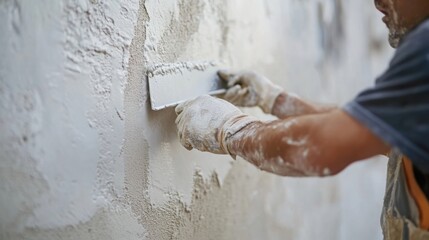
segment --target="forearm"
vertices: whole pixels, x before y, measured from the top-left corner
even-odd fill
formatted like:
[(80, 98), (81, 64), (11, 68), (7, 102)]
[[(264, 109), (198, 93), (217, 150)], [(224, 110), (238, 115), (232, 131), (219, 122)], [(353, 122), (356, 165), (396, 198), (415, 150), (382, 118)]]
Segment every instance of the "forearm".
[(286, 93), (284, 92), (279, 95), (276, 99), (272, 110), (272, 114), (276, 116), (280, 119), (282, 119), (293, 116), (297, 116), (311, 114), (321, 113), (330, 111), (336, 109), (336, 106), (331, 106), (315, 104), (310, 103), (304, 100), (293, 94)]
[[(336, 174), (355, 161), (363, 159), (385, 152), (388, 148), (382, 141), (372, 135), (373, 134), (339, 109), (331, 112), (290, 118), (286, 120), (279, 120), (267, 123), (257, 122), (251, 124), (232, 136), (227, 141), (228, 148), (231, 153), (242, 157), (262, 170), (285, 176), (323, 176)], [(347, 131), (338, 131), (340, 127)]]
[[(318, 152), (312, 144), (309, 134), (311, 127), (303, 125), (300, 118), (291, 118), (287, 120), (279, 120), (267, 123), (257, 122), (250, 125), (233, 136), (229, 141), (228, 148), (232, 154), (240, 156), (262, 170), (285, 176), (308, 176), (323, 175), (329, 172), (328, 170), (323, 170), (327, 167), (319, 164), (315, 164), (309, 161)], [(309, 131), (303, 131), (307, 127)]]

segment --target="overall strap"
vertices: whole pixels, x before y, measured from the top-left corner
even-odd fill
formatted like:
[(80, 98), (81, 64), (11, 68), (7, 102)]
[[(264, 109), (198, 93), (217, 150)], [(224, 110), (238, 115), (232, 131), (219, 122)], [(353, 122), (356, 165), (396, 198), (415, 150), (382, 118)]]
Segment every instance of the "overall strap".
[(416, 181), (413, 169), (413, 165), (412, 163), (408, 158), (404, 157), (402, 163), (403, 161), (404, 173), (405, 171), (406, 180), (409, 191), (410, 194), (415, 201), (417, 206), (419, 210), (419, 216), (420, 228), (427, 230), (429, 230), (429, 202), (424, 193)]

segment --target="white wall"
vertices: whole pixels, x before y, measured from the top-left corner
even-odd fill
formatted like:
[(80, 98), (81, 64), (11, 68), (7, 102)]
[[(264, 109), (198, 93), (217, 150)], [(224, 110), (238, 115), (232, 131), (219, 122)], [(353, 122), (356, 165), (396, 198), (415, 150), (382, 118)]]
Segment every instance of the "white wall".
[[(0, 184), (0, 239), (319, 239), (382, 239), (378, 221), (383, 197), (386, 159), (381, 159), (355, 164), (336, 177), (323, 179), (300, 179), (284, 178), (261, 172), (242, 160), (233, 161), (227, 157), (185, 150), (179, 144), (174, 123), (175, 115), (172, 109), (154, 112), (149, 107), (145, 70), (152, 64), (186, 61), (213, 60), (232, 68), (257, 70), (288, 90), (311, 100), (344, 104), (363, 88), (370, 85), (387, 64), (391, 51), (387, 47), (386, 32), (371, 2), (346, 0), (231, 0), (128, 0), (124, 1), (82, 0), (49, 1), (0, 0), (0, 9)], [(248, 113), (263, 117), (259, 110), (244, 109)]]

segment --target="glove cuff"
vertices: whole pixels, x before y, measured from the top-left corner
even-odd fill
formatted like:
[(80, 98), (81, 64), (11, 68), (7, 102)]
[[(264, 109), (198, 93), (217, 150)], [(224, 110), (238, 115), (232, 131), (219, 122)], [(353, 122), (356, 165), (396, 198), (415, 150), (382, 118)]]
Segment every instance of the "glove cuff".
[(247, 115), (241, 114), (243, 115), (236, 116), (232, 118), (225, 122), (221, 130), (218, 134), (218, 139), (223, 150), (230, 155), (234, 159), (236, 159), (236, 155), (232, 154), (228, 148), (227, 144), (227, 140), (241, 130), (250, 124), (258, 121), (258, 119), (254, 117)]
[(283, 89), (282, 88), (278, 86), (273, 84), (270, 88), (267, 89), (268, 91), (264, 93), (264, 95), (260, 98), (263, 99), (263, 100), (260, 105), (261, 109), (266, 113), (271, 115), (272, 111), (274, 105), (277, 98), (283, 91)]

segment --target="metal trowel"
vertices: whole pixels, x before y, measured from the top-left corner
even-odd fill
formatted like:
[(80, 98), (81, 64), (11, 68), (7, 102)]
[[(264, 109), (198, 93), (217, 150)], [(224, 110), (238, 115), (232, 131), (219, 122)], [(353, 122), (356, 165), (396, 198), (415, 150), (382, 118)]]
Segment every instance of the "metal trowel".
[(221, 94), (226, 91), (226, 84), (217, 74), (219, 68), (215, 63), (207, 62), (180, 62), (182, 63), (161, 64), (155, 65), (149, 68), (147, 72), (150, 96), (151, 106), (152, 110), (161, 110), (165, 108), (175, 106), (183, 102), (205, 94), (214, 95)]

